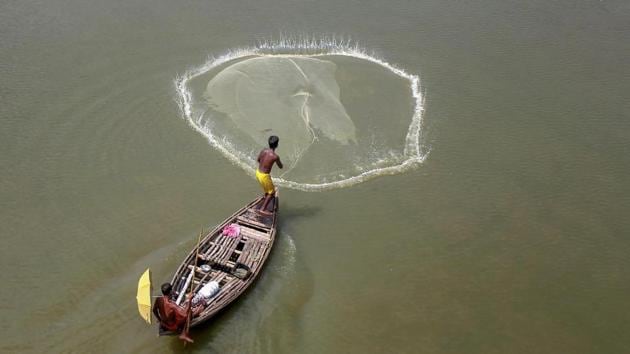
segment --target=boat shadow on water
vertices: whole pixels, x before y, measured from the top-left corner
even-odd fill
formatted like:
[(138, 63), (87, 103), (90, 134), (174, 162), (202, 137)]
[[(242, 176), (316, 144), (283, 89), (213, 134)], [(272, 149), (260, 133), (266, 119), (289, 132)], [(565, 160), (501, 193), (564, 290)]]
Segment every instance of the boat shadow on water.
[(318, 206), (305, 205), (294, 207), (285, 204), (281, 204), (279, 225), (278, 230), (283, 225), (289, 224), (299, 218), (309, 218), (314, 216), (318, 214), (322, 211), (322, 208)]

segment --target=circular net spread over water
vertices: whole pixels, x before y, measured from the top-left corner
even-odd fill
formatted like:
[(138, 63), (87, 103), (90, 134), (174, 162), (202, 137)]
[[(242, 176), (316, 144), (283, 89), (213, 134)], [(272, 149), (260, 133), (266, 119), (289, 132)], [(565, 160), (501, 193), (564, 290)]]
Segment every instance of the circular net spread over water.
[(358, 51), (329, 51), (322, 54), (269, 54), (258, 48), (212, 60), (202, 67), (189, 72), (176, 82), (184, 114), (195, 129), (205, 135), (211, 144), (231, 160), (253, 175), (257, 164), (255, 160), (259, 151), (266, 146), (269, 135), (276, 135), (281, 139), (277, 151), (285, 165), (283, 170), (275, 168), (272, 174), (277, 185), (306, 190), (319, 190), (352, 185), (380, 175), (400, 173), (422, 162), (425, 156), (420, 146), (420, 134), (422, 103), (417, 77)]

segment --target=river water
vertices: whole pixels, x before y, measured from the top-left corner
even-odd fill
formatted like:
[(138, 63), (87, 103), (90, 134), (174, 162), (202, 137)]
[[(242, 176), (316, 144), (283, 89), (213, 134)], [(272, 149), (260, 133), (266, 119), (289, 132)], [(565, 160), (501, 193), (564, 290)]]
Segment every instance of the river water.
[[(0, 3), (0, 180), (1, 352), (42, 352), (391, 353), (630, 353), (630, 237), (630, 157), (630, 4), (626, 1), (339, 1), (177, 1), (11, 0)], [(250, 290), (212, 322), (192, 332), (197, 342), (185, 349), (176, 338), (157, 338), (155, 326), (148, 326), (138, 316), (135, 303), (136, 279), (149, 266), (156, 284), (167, 280), (194, 243), (198, 230), (215, 225), (261, 191), (251, 175), (210, 144), (183, 116), (175, 83), (188, 70), (234, 50), (279, 42), (284, 38), (318, 40), (349, 39), (363, 51), (420, 78), (424, 109), (420, 138), (423, 160), (406, 170), (328, 189), (283, 188), (278, 239), (263, 274)], [(388, 90), (374, 101), (377, 107), (408, 103), (402, 111), (413, 111), (412, 103), (397, 90)], [(341, 101), (349, 111), (361, 111), (358, 106), (342, 94)]]

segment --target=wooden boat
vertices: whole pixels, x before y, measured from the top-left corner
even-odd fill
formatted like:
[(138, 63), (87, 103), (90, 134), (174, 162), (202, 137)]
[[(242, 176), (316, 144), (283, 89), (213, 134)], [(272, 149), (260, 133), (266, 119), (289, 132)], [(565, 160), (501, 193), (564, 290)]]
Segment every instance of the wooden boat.
[[(215, 295), (205, 301), (206, 305), (202, 312), (191, 320), (190, 327), (195, 327), (207, 321), (241, 295), (253, 282), (261, 271), (273, 245), (275, 237), (278, 211), (278, 193), (270, 202), (266, 209), (272, 213), (268, 216), (259, 214), (257, 210), (263, 201), (263, 197), (259, 197), (236, 212), (225, 220), (202, 238), (199, 244), (199, 251), (197, 257), (197, 248), (193, 249), (186, 257), (175, 273), (171, 281), (173, 288), (173, 298), (178, 304), (182, 304), (191, 286), (192, 281), (193, 294), (197, 294), (202, 287), (213, 281), (218, 283), (219, 289)], [(233, 224), (237, 224), (240, 231), (236, 236), (224, 235), (224, 229)], [(166, 331), (160, 326), (159, 335), (172, 335), (176, 333)]]

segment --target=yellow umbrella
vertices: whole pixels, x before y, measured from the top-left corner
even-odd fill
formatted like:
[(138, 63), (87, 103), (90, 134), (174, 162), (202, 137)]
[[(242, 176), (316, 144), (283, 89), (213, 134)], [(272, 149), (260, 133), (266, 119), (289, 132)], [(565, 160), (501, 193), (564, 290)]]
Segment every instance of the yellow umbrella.
[(141, 317), (147, 322), (151, 325), (151, 310), (152, 306), (151, 301), (151, 293), (152, 291), (150, 273), (149, 267), (142, 275), (139, 280), (138, 284), (137, 295), (137, 299), (138, 309)]

